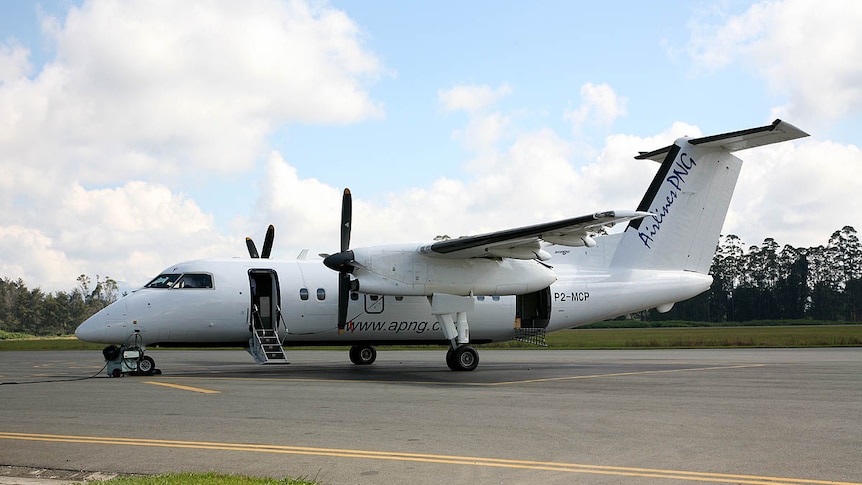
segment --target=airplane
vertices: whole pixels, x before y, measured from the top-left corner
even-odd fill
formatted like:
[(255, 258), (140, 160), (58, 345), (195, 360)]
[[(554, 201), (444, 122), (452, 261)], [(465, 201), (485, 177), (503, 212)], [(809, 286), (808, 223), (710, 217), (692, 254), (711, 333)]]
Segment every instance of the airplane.
[[(653, 308), (666, 313), (674, 304), (705, 292), (713, 283), (709, 270), (743, 161), (732, 152), (809, 136), (795, 126), (778, 119), (769, 125), (705, 137), (677, 139), (672, 145), (634, 157), (661, 163), (636, 210), (615, 210), (471, 236), (427, 242), (351, 248), (352, 196), (348, 188), (343, 191), (339, 251), (310, 259), (304, 250), (296, 260), (270, 260), (275, 228), (270, 225), (260, 255), (250, 237), (246, 240), (250, 258), (196, 260), (171, 265), (141, 288), (112, 303), (83, 322), (74, 332), (81, 341), (126, 345), (133, 337), (143, 350), (146, 346), (244, 346), (259, 364), (287, 363), (284, 346), (350, 346), (349, 359), (358, 366), (375, 362), (377, 345), (449, 345), (445, 361), (452, 371), (473, 371), (480, 360), (474, 345), (515, 339), (545, 345), (545, 334)], [(137, 371), (148, 375), (156, 371), (152, 357), (135, 353)], [(624, 231), (607, 235), (605, 228), (626, 222)]]

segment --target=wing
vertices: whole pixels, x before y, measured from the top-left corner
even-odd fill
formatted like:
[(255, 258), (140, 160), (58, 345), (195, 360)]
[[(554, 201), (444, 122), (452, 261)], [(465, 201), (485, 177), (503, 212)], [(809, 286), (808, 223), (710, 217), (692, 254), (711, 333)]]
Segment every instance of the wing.
[(440, 241), (424, 246), (419, 250), (425, 255), (461, 259), (486, 257), (500, 257), (520, 259), (536, 259), (545, 260), (550, 259), (550, 255), (542, 249), (542, 242), (567, 246), (586, 246), (591, 247), (596, 244), (592, 237), (605, 227), (609, 227), (618, 223), (651, 216), (650, 212), (626, 211), (607, 211), (563, 220), (478, 235)]

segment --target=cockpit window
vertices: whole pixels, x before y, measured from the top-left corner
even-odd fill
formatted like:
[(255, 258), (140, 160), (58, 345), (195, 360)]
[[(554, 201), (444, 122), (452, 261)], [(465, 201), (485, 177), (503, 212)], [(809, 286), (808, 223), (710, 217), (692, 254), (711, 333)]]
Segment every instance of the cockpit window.
[(209, 288), (213, 288), (212, 276), (208, 274), (191, 274), (187, 273), (182, 276), (179, 281), (174, 284), (174, 288), (183, 288), (187, 289), (192, 288), (196, 289)]
[(155, 278), (145, 285), (145, 288), (171, 288), (182, 275), (180, 274), (161, 274)]
[(204, 288), (213, 288), (213, 282), (211, 274), (202, 274), (188, 273), (186, 274), (161, 274), (148, 283), (144, 288), (158, 288), (162, 289), (169, 288), (197, 289)]

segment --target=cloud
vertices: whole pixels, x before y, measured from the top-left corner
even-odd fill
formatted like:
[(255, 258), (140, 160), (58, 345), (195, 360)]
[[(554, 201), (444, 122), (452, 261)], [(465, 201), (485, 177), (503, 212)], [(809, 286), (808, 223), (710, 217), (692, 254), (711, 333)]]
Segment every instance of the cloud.
[(0, 86), (6, 84), (13, 83), (25, 78), (32, 68), (29, 62), (29, 49), (15, 43), (11, 43), (7, 45), (0, 44)]
[(760, 244), (765, 237), (771, 237), (781, 244), (789, 244), (799, 247), (807, 247), (825, 244), (832, 233), (846, 225), (854, 225), (855, 214), (848, 207), (862, 207), (862, 199), (855, 174), (862, 163), (862, 151), (857, 147), (809, 137), (797, 143), (785, 143), (738, 153), (745, 161), (724, 232), (740, 235), (748, 245)]
[(273, 252), (273, 257), (289, 258), (295, 256), (290, 252), (308, 248), (318, 252), (333, 252), (338, 251), (342, 190), (327, 185), (314, 178), (300, 178), (296, 169), (287, 162), (279, 152), (272, 152), (267, 160), (264, 177), (259, 188), (260, 197), (257, 203), (256, 216), (240, 223), (251, 231), (262, 234), (267, 224), (271, 222), (277, 226), (277, 243)]
[[(619, 133), (609, 135), (590, 150), (595, 156), (583, 159), (575, 136), (563, 136), (547, 128), (521, 132), (509, 130), (507, 137), (496, 138), (470, 127), (485, 123), (491, 115), (506, 119), (510, 112), (475, 112), (467, 119), (465, 129), (454, 130), (473, 158), (465, 160), (463, 178), (440, 178), (420, 187), (410, 187), (392, 191), (383, 199), (354, 191), (353, 246), (432, 240), (437, 235), (459, 236), (498, 230), (614, 209), (636, 209), (660, 164), (632, 158), (640, 151), (658, 149), (683, 136), (695, 137), (710, 135), (691, 123), (677, 122), (648, 137)], [(858, 148), (809, 138), (805, 141), (774, 145), (738, 153), (745, 162), (723, 233), (739, 235), (747, 244), (757, 244), (767, 237), (775, 237), (780, 243), (806, 247), (823, 243), (830, 233), (848, 223), (846, 207), (862, 206), (862, 195), (852, 187), (855, 169), (862, 161)], [(302, 248), (310, 248), (312, 253), (334, 251), (337, 246), (340, 191), (313, 178), (302, 178), (282, 155), (276, 152), (269, 157), (258, 210), (266, 216), (255, 225), (261, 234), (266, 220), (276, 221), (280, 256), (291, 257)], [(490, 138), (495, 140), (495, 150), (474, 150), (470, 147), (486, 146)]]
[[(676, 123), (664, 132), (648, 138), (625, 135), (611, 135), (595, 151), (598, 156), (590, 163), (584, 164), (575, 151), (573, 141), (548, 129), (518, 133), (498, 151), (478, 153), (465, 163), (465, 176), (461, 179), (440, 178), (429, 183), (427, 187), (410, 187), (392, 192), (382, 201), (373, 201), (365, 194), (353, 192), (354, 209), (352, 245), (359, 246), (415, 241), (429, 241), (439, 235), (459, 236), (504, 229), (615, 209), (635, 209), (659, 166), (655, 162), (633, 160), (638, 151), (659, 148), (684, 135), (698, 136), (701, 132), (692, 125)], [(303, 179), (280, 154), (274, 153), (269, 160), (259, 208), (279, 227), (278, 245), (291, 257), (301, 248), (310, 246), (312, 253), (334, 251), (337, 244), (341, 191), (312, 178)]]
[(841, 0), (820, 3), (803, 0), (757, 2), (741, 14), (722, 18), (722, 22), (710, 23), (713, 12), (703, 13), (690, 24), (691, 35), (688, 44), (688, 52), (697, 69), (711, 71), (723, 68), (735, 62), (753, 71), (766, 80), (771, 91), (787, 99), (786, 103), (775, 110), (776, 114), (789, 117), (801, 123), (815, 123), (827, 120), (833, 120), (856, 113), (862, 107), (862, 63), (853, 62), (862, 47), (862, 4), (852, 0)]
[[(509, 116), (503, 114), (498, 110), (493, 109), (498, 101), (512, 92), (511, 87), (505, 83), (495, 89), (486, 85), (463, 85), (455, 86), (447, 90), (438, 90), (438, 100), (444, 110), (448, 112), (457, 111), (466, 111), (470, 117), (466, 128), (453, 131), (453, 138), (461, 143), (469, 152), (484, 154), (492, 154), (498, 149), (497, 145), (507, 134), (511, 120)], [(483, 156), (471, 163), (472, 169), (482, 169), (482, 160)]]
[(0, 275), (5, 278), (16, 279), (21, 278), (30, 286), (32, 281), (47, 282), (57, 282), (51, 276), (52, 272), (56, 274), (63, 274), (61, 278), (65, 285), (59, 288), (66, 289), (71, 289), (70, 282), (74, 282), (76, 275), (76, 267), (68, 259), (63, 250), (55, 247), (51, 238), (38, 229), (17, 225), (0, 226), (0, 251), (4, 255), (0, 260)]
[(607, 83), (600, 84), (586, 83), (581, 87), (580, 92), (582, 103), (578, 108), (565, 111), (564, 120), (571, 122), (575, 133), (579, 133), (587, 123), (607, 128), (618, 118), (626, 115), (627, 98), (618, 96), (615, 92)]
[(213, 218), (179, 189), (187, 183), (205, 187), (209, 179), (251, 172), (268, 151), (266, 137), (293, 124), (345, 124), (383, 116), (383, 107), (371, 99), (368, 90), (385, 69), (363, 42), (363, 33), (345, 13), (326, 4), (274, 0), (189, 2), (92, 0), (71, 8), (63, 19), (40, 14), (43, 33), (51, 43), (52, 58), (34, 70), (27, 50), (11, 39), (0, 44), (0, 216), (0, 277), (27, 277), (27, 283), (50, 289), (70, 289), (78, 274), (98, 272), (139, 285), (161, 268), (179, 259), (228, 254), (244, 255), (241, 238), (236, 243), (217, 233)]
[(51, 204), (40, 200), (40, 209), (34, 208), (26, 226), (17, 224), (0, 224), (0, 273), (3, 277), (22, 278), (29, 284), (35, 281), (45, 289), (70, 289), (79, 274), (108, 275), (119, 281), (134, 285), (142, 284), (157, 271), (176, 260), (201, 258), (218, 254), (242, 254), (239, 240), (235, 243), (216, 232), (212, 215), (204, 214), (193, 201), (184, 196), (173, 193), (163, 185), (135, 181), (116, 188), (88, 190), (76, 185), (65, 187), (54, 193)]
[(485, 85), (462, 85), (453, 87), (447, 90), (442, 90), (438, 91), (438, 98), (444, 111), (464, 111), (471, 113), (481, 111), (495, 104), (498, 100), (507, 95), (511, 94), (512, 90), (508, 84), (504, 84), (495, 89)]
[[(348, 123), (382, 115), (382, 108), (371, 101), (365, 88), (382, 72), (378, 59), (363, 48), (358, 27), (342, 12), (328, 7), (312, 8), (302, 2), (259, 0), (239, 4), (222, 0), (201, 4), (165, 2), (114, 2), (95, 0), (71, 9), (64, 20), (47, 21), (57, 54), (31, 81), (23, 77), (21, 50), (5, 46), (0, 52), (6, 85), (0, 92), (0, 102), (7, 114), (5, 138), (17, 141), (19, 164), (56, 167), (58, 160), (71, 169), (83, 184), (97, 184), (124, 178), (154, 179), (192, 171), (232, 173), (250, 168), (263, 149), (264, 138), (277, 126), (294, 123)], [(24, 149), (47, 138), (53, 141), (47, 146)]]

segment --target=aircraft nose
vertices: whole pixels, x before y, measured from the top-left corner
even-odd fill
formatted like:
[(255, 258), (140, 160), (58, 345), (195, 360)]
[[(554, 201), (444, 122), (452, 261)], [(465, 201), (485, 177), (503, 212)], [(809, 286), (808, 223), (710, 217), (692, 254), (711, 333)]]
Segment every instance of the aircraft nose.
[(99, 312), (86, 320), (75, 329), (75, 336), (82, 341), (91, 342), (101, 342), (104, 338), (106, 332), (106, 328)]
[(121, 299), (104, 308), (90, 317), (78, 326), (75, 332), (76, 337), (83, 341), (98, 343), (115, 343), (122, 342), (129, 334), (128, 324), (126, 316), (126, 304), (125, 300)]

